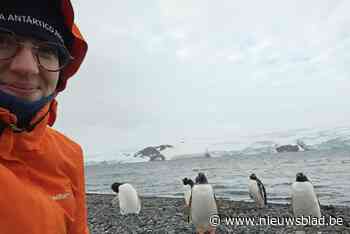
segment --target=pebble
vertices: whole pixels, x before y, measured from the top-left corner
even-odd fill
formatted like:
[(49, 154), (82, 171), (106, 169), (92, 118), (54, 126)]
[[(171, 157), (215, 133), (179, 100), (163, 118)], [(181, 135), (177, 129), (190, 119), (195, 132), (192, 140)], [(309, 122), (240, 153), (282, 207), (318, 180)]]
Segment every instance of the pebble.
[[(111, 202), (114, 197), (112, 194), (87, 194), (88, 218), (90, 234), (114, 233), (123, 234), (153, 233), (158, 234), (185, 234), (194, 233), (195, 230), (192, 224), (187, 223), (184, 217), (184, 200), (180, 198), (148, 197), (142, 197), (142, 208), (139, 215), (121, 215), (119, 211), (118, 203), (114, 207)], [(302, 227), (298, 226), (268, 225), (246, 225), (232, 226), (221, 223), (216, 230), (217, 234), (229, 233), (240, 234), (267, 234), (278, 233), (282, 234), (297, 233), (297, 231), (303, 231), (307, 234), (313, 234), (317, 233), (328, 234), (350, 234), (350, 208), (343, 206), (332, 206), (321, 206), (322, 213), (326, 218), (330, 216), (335, 217), (341, 217), (343, 221), (343, 225), (335, 226), (312, 226)], [(286, 204), (269, 204), (268, 208), (260, 209), (256, 209), (255, 204), (251, 202), (225, 200), (219, 198), (219, 211), (221, 217), (235, 217), (239, 216), (244, 217), (287, 217), (292, 217), (290, 205)]]

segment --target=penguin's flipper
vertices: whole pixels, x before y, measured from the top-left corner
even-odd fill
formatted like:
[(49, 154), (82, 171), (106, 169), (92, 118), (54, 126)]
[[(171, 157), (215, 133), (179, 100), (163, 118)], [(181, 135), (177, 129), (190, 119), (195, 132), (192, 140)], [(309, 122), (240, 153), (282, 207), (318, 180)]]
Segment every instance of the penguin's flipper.
[(267, 204), (267, 200), (265, 187), (264, 186), (262, 182), (258, 179), (257, 178), (257, 183), (259, 191), (259, 192), (263, 197), (265, 205)]
[(214, 200), (217, 205), (218, 203), (218, 201), (216, 197), (215, 193), (213, 193)]
[(266, 206), (267, 204), (267, 199), (265, 187), (262, 183), (263, 194), (264, 196), (264, 202)]

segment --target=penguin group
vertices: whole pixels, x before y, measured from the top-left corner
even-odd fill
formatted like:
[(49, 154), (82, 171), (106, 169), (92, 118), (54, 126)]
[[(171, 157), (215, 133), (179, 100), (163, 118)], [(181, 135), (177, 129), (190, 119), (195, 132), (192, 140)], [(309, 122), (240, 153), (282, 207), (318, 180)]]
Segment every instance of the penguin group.
[[(294, 217), (311, 217), (320, 218), (321, 216), (320, 203), (314, 190), (314, 186), (307, 177), (302, 173), (300, 172), (296, 174), (295, 182), (292, 183), (291, 190), (291, 203)], [(255, 201), (257, 208), (264, 208), (267, 204), (266, 190), (262, 182), (257, 177), (254, 173), (249, 176), (249, 194), (251, 198)]]
[[(211, 234), (215, 234), (215, 226), (212, 226), (209, 222), (211, 216), (218, 215), (217, 202), (213, 187), (209, 184), (205, 173), (199, 172), (194, 182), (192, 179), (186, 177), (182, 179), (182, 182), (185, 187), (184, 196), (184, 204), (185, 218), (188, 223), (192, 223), (196, 229), (196, 233), (201, 234), (207, 233)], [(309, 216), (319, 218), (321, 217), (320, 204), (314, 189), (313, 185), (307, 177), (302, 173), (300, 172), (296, 174), (295, 182), (292, 183), (291, 190), (291, 203), (294, 216), (297, 217), (303, 216), (305, 217)], [(139, 214), (141, 207), (141, 202), (136, 190), (130, 183), (113, 183), (111, 188), (117, 195), (116, 199), (119, 200), (120, 213), (123, 215), (132, 214)], [(250, 197), (255, 203), (257, 208), (262, 209), (267, 206), (267, 193), (264, 185), (254, 172), (249, 176), (248, 187), (248, 193)]]

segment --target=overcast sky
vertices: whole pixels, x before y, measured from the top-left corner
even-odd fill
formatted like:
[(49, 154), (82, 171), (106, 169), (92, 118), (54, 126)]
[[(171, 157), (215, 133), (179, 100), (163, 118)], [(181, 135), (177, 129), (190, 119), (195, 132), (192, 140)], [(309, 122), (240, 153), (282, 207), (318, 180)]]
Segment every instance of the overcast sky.
[(245, 0), (146, 0), (108, 0), (94, 1), (72, 0), (76, 14), (76, 20), (90, 47), (85, 62), (78, 73), (72, 78), (66, 91), (59, 96), (59, 115), (55, 126), (82, 144), (88, 157), (92, 154), (156, 144), (170, 144), (183, 140), (204, 137), (233, 137), (238, 135), (275, 130), (328, 127), (350, 124), (350, 0), (293, 0), (288, 1), (272, 0), (257, 1)]

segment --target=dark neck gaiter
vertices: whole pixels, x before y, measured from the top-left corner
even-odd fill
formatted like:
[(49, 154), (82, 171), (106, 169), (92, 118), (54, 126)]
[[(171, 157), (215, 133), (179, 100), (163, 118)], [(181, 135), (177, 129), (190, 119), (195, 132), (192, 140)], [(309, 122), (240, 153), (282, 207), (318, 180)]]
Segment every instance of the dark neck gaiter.
[(12, 95), (10, 95), (1, 91), (0, 92), (0, 107), (4, 108), (8, 110), (12, 113), (16, 115), (18, 121), (17, 122), (17, 127), (21, 128), (27, 126), (38, 111), (47, 104), (47, 103), (53, 99), (54, 95), (52, 94), (46, 97), (44, 97), (37, 101), (31, 102), (20, 99)]

